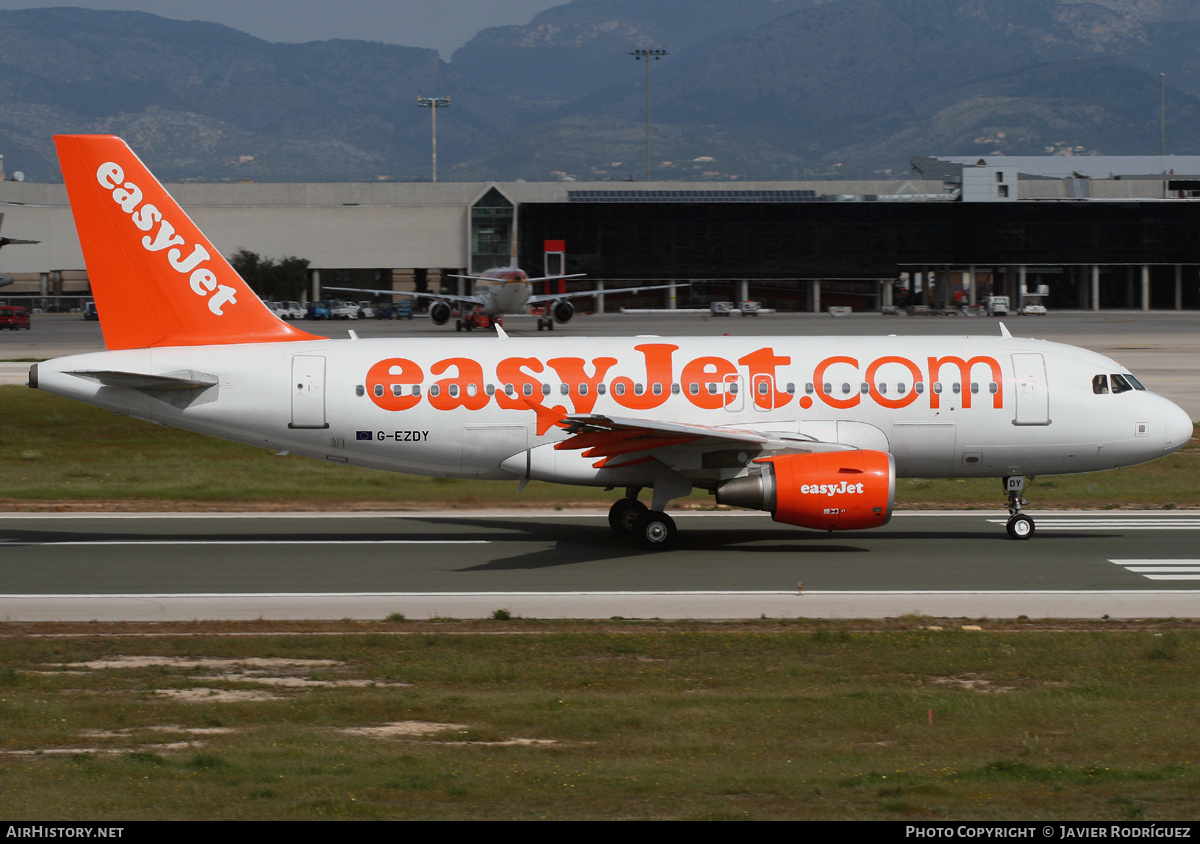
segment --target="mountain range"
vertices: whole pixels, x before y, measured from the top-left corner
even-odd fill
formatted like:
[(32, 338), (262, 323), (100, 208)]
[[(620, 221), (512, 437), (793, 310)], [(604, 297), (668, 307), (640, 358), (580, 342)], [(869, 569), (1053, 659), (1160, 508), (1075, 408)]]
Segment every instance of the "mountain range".
[(1200, 153), (1200, 3), (1192, 0), (578, 0), (539, 13), (526, 25), (483, 29), (446, 62), (433, 50), (346, 39), (297, 44), (271, 43), (217, 24), (171, 20), (143, 13), (61, 8), (0, 12), (0, 151), (7, 167), (40, 182), (59, 180), (51, 136), (59, 132), (119, 133), (160, 175), (169, 180), (344, 181), (427, 180), (430, 172), (430, 110), (417, 107), (417, 96), (452, 98), (437, 115), (440, 180), (631, 180), (645, 177), (646, 66), (629, 53), (650, 47), (668, 53), (651, 62), (652, 176), (656, 181), (908, 177), (911, 156), (939, 154), (1155, 154), (1159, 146), (1160, 83), (1165, 75), (1168, 153)]

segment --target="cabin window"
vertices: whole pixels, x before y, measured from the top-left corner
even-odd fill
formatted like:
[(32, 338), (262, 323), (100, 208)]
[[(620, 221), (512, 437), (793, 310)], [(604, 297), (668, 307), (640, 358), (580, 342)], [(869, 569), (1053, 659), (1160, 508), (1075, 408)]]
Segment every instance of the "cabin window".
[(848, 383), (843, 383), (842, 388), (842, 393), (848, 395), (851, 391), (851, 385)]
[(727, 386), (728, 388), (728, 392), (734, 395), (738, 394), (739, 388), (738, 383), (734, 382), (728, 382)]
[(355, 389), (356, 389), (356, 394), (359, 398), (365, 395), (365, 389), (363, 385), (357, 385)]
[(448, 392), (451, 397), (457, 397), (459, 393), (458, 385), (454, 384), (450, 384), (448, 387)]
[(662, 395), (663, 391), (661, 383), (656, 383), (652, 385), (652, 393), (657, 396), (658, 395)]
[(870, 384), (863, 382), (860, 387), (860, 393), (864, 394), (868, 394), (870, 390)]
[(421, 385), (414, 385), (412, 388), (412, 396), (419, 396), (421, 393)]
[(392, 392), (393, 396), (398, 397), (402, 396), (403, 392), (403, 386), (395, 383), (392, 387)]
[(560, 384), (560, 394), (565, 395), (569, 395), (569, 386), (565, 384)]
[(551, 394), (551, 388), (549, 384), (542, 384), (541, 389), (542, 395), (547, 396)]
[(597, 385), (597, 391), (598, 395), (605, 395), (607, 391), (607, 388), (605, 384), (602, 383)]
[(897, 390), (898, 394), (903, 395), (906, 393), (906, 385), (903, 381), (897, 384)]
[(886, 383), (880, 383), (878, 386), (878, 390), (881, 395), (887, 394), (887, 388)]
[(815, 392), (815, 388), (813, 383), (810, 382), (805, 384), (805, 393), (810, 395)]
[(933, 389), (934, 393), (940, 394), (942, 391), (942, 386), (941, 382), (935, 382), (933, 385)]
[(786, 392), (790, 395), (794, 395), (796, 390), (794, 383), (788, 382), (786, 386)]
[(976, 382), (972, 382), (970, 386), (971, 393), (976, 394), (979, 392), (979, 384)]
[(994, 382), (990, 382), (989, 387), (989, 391), (993, 396), (999, 392), (999, 387), (998, 383)]
[(440, 393), (440, 388), (437, 384), (431, 386), (429, 391), (429, 395), (433, 397), (437, 397)]
[(584, 396), (588, 395), (588, 384), (580, 384), (578, 388), (579, 394), (580, 396)]
[(677, 383), (673, 383), (671, 386), (671, 390), (672, 394), (678, 395), (681, 391), (680, 385)]
[(634, 394), (638, 396), (642, 395), (645, 390), (644, 386), (640, 383), (634, 383)]
[(827, 382), (823, 384), (823, 392), (827, 395), (832, 394), (832, 387), (831, 383)]
[(952, 391), (955, 395), (961, 393), (961, 383), (955, 382), (952, 386)]
[(526, 397), (531, 397), (533, 394), (533, 388), (531, 384), (527, 383), (523, 385), (522, 392)]
[(514, 385), (510, 384), (504, 384), (504, 391), (509, 397), (513, 396), (515, 392)]
[(768, 385), (766, 381), (761, 381), (757, 384), (758, 388), (757, 391), (759, 395), (764, 396), (768, 395)]
[(625, 388), (624, 384), (618, 383), (614, 385), (613, 391), (615, 395), (620, 396), (625, 395)]
[(700, 391), (700, 384), (694, 382), (689, 385), (688, 390), (689, 394), (694, 396), (699, 395)]
[(713, 382), (709, 382), (707, 385), (707, 388), (710, 395), (716, 395), (718, 391), (717, 390), (717, 384)]

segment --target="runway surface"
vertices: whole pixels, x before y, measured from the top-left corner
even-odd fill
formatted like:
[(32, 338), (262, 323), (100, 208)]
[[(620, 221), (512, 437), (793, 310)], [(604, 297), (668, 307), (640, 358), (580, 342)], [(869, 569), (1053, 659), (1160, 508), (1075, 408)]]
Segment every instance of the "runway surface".
[(412, 619), (490, 617), (495, 610), (536, 618), (870, 618), (910, 614), (972, 618), (1089, 618), (1200, 617), (1200, 514), (1181, 512), (1035, 512), (1037, 536), (1026, 542), (1006, 538), (1003, 512), (902, 513), (876, 531), (827, 534), (776, 525), (767, 515), (729, 512), (678, 514), (680, 545), (668, 553), (646, 553), (611, 533), (604, 513), (488, 512), (405, 514), (0, 514), (0, 620), (381, 619), (394, 612)]
[[(489, 617), (497, 608), (528, 617), (629, 618), (885, 617), (914, 613), (954, 617), (1195, 617), (1200, 614), (1200, 513), (1036, 513), (1038, 533), (1029, 543), (1006, 539), (1003, 513), (899, 514), (883, 529), (865, 533), (821, 534), (777, 525), (762, 514), (682, 514), (678, 550), (650, 555), (612, 536), (603, 513), (520, 513), (297, 515), (166, 515), (0, 514), (0, 620), (136, 620), (280, 618), (382, 618), (397, 611), (409, 617)], [(1003, 319), (1013, 333), (1070, 343), (1105, 353), (1128, 365), (1148, 386), (1174, 400), (1200, 421), (1200, 385), (1195, 362), (1200, 354), (1200, 312), (1072, 312)], [(536, 332), (534, 317), (508, 317), (505, 330), (557, 342), (569, 336), (657, 334), (689, 336), (999, 334), (998, 320), (989, 318), (790, 314), (714, 319), (702, 314), (581, 315), (552, 334)], [(103, 349), (100, 326), (70, 315), (35, 315), (31, 332), (0, 332), (0, 383), (24, 383), (29, 364), (16, 358), (41, 359)], [(338, 337), (350, 329), (365, 337), (455, 336), (454, 329), (421, 320), (302, 323), (305, 329)], [(464, 343), (486, 340), (492, 331), (459, 335)]]

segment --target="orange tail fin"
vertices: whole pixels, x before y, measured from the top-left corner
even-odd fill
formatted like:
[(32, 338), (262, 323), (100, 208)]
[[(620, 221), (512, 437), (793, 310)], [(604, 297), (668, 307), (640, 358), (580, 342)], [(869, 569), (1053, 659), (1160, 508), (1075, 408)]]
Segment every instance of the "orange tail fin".
[(119, 137), (78, 135), (54, 137), (107, 348), (114, 349), (269, 342), (321, 339), (291, 326), (273, 315)]

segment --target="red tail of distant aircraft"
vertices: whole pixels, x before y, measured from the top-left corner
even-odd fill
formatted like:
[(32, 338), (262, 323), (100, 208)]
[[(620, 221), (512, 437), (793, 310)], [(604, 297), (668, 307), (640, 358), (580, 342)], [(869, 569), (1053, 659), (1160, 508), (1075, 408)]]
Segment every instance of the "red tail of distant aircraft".
[[(677, 531), (665, 508), (697, 487), (712, 491), (717, 502), (771, 512), (778, 522), (823, 530), (867, 528), (885, 524), (892, 513), (896, 477), (1001, 477), (1008, 495), (1010, 536), (1031, 537), (1035, 523), (1022, 511), (1024, 483), (1033, 475), (1083, 472), (1142, 463), (1179, 449), (1192, 434), (1192, 422), (1180, 408), (1146, 389), (1116, 361), (1080, 348), (1010, 337), (676, 338), (506, 338), (464, 346), (456, 339), (327, 340), (298, 331), (270, 313), (119, 138), (59, 135), (58, 149), (109, 351), (38, 363), (30, 369), (31, 386), (163, 424), (293, 453), (393, 471), (446, 477), (531, 480), (625, 489), (609, 514), (612, 528), (649, 548), (669, 548)], [(637, 500), (642, 489), (653, 490), (649, 508)]]

